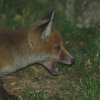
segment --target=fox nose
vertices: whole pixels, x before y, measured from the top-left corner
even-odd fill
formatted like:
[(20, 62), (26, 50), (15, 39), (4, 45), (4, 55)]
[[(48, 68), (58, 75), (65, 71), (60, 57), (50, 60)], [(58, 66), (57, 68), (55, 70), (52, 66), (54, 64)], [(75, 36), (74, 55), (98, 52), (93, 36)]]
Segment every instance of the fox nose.
[(75, 62), (75, 59), (73, 57), (71, 60), (71, 64), (72, 66)]

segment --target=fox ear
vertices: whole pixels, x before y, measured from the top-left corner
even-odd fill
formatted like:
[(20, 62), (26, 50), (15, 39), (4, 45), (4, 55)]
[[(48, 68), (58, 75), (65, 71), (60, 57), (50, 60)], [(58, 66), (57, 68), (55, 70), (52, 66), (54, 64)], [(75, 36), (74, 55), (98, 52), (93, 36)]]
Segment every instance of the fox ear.
[(42, 39), (43, 39), (51, 34), (52, 23), (55, 12), (56, 11), (54, 11), (50, 12), (46, 17), (43, 18), (47, 20), (49, 20), (44, 24), (40, 26), (44, 28), (43, 29), (41, 35)]

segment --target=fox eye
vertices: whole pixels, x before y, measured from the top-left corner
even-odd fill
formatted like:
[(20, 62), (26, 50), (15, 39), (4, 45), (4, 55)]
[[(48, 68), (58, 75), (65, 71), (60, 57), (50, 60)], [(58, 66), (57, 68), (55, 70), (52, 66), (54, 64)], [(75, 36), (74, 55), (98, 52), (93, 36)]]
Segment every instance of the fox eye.
[(61, 49), (60, 45), (56, 45), (55, 49), (58, 51), (62, 50)]

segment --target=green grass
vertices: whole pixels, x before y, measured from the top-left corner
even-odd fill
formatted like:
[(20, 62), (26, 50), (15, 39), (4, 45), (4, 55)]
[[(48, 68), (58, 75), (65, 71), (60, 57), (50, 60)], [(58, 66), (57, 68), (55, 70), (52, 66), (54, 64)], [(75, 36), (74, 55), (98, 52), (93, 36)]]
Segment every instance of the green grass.
[(32, 93), (24, 92), (21, 97), (21, 100), (54, 100), (52, 96), (44, 96), (42, 92), (34, 92)]
[[(100, 100), (100, 37), (99, 37), (95, 34), (96, 32), (97, 26), (96, 28), (82, 29), (78, 29), (74, 24), (69, 22), (66, 18), (63, 11), (58, 9), (60, 8), (59, 7), (55, 9), (57, 10), (54, 23), (57, 29), (59, 29), (60, 32), (63, 38), (64, 38), (65, 46), (72, 54), (75, 58), (76, 62), (72, 67), (65, 67), (67, 66), (61, 64), (60, 66), (60, 70), (62, 71), (63, 78), (60, 80), (59, 81), (55, 79), (58, 83), (56, 83), (62, 85), (62, 90), (56, 91), (57, 93), (50, 95), (46, 95), (46, 93), (42, 92), (37, 92), (35, 91), (31, 93), (27, 92), (24, 92), (22, 95), (21, 99), (24, 100)], [(27, 26), (32, 24), (35, 20), (41, 18), (51, 9), (52, 3), (50, 0), (47, 4), (39, 2), (39, 0), (29, 0), (31, 1), (25, 0), (8, 0), (10, 1), (4, 0), (0, 0), (0, 28), (13, 28), (11, 29), (20, 28), (27, 27)], [(69, 75), (67, 78), (66, 73), (70, 74)], [(43, 81), (42, 78), (41, 81)]]
[(90, 77), (87, 77), (87, 78), (80, 80), (82, 92), (81, 90), (81, 100), (95, 100), (95, 99), (99, 100), (100, 98), (98, 89), (99, 89), (98, 85), (96, 80)]

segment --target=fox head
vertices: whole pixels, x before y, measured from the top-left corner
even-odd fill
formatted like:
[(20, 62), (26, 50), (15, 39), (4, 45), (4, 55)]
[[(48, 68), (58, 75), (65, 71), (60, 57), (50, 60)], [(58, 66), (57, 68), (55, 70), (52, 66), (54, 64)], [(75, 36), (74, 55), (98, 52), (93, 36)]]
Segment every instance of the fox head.
[(74, 59), (69, 52), (65, 49), (62, 37), (61, 36), (58, 31), (54, 31), (53, 27), (52, 29), (52, 24), (54, 16), (55, 11), (52, 12), (48, 14), (50, 15), (48, 15), (44, 18), (38, 22), (36, 24), (34, 30), (34, 37), (38, 37), (34, 39), (36, 40), (37, 38), (37, 45), (39, 49), (37, 49), (39, 55), (40, 52), (44, 52), (48, 55), (44, 60), (39, 62), (41, 64), (52, 74), (54, 75), (58, 74), (58, 70), (57, 63), (58, 62), (68, 65), (72, 65), (74, 63)]

